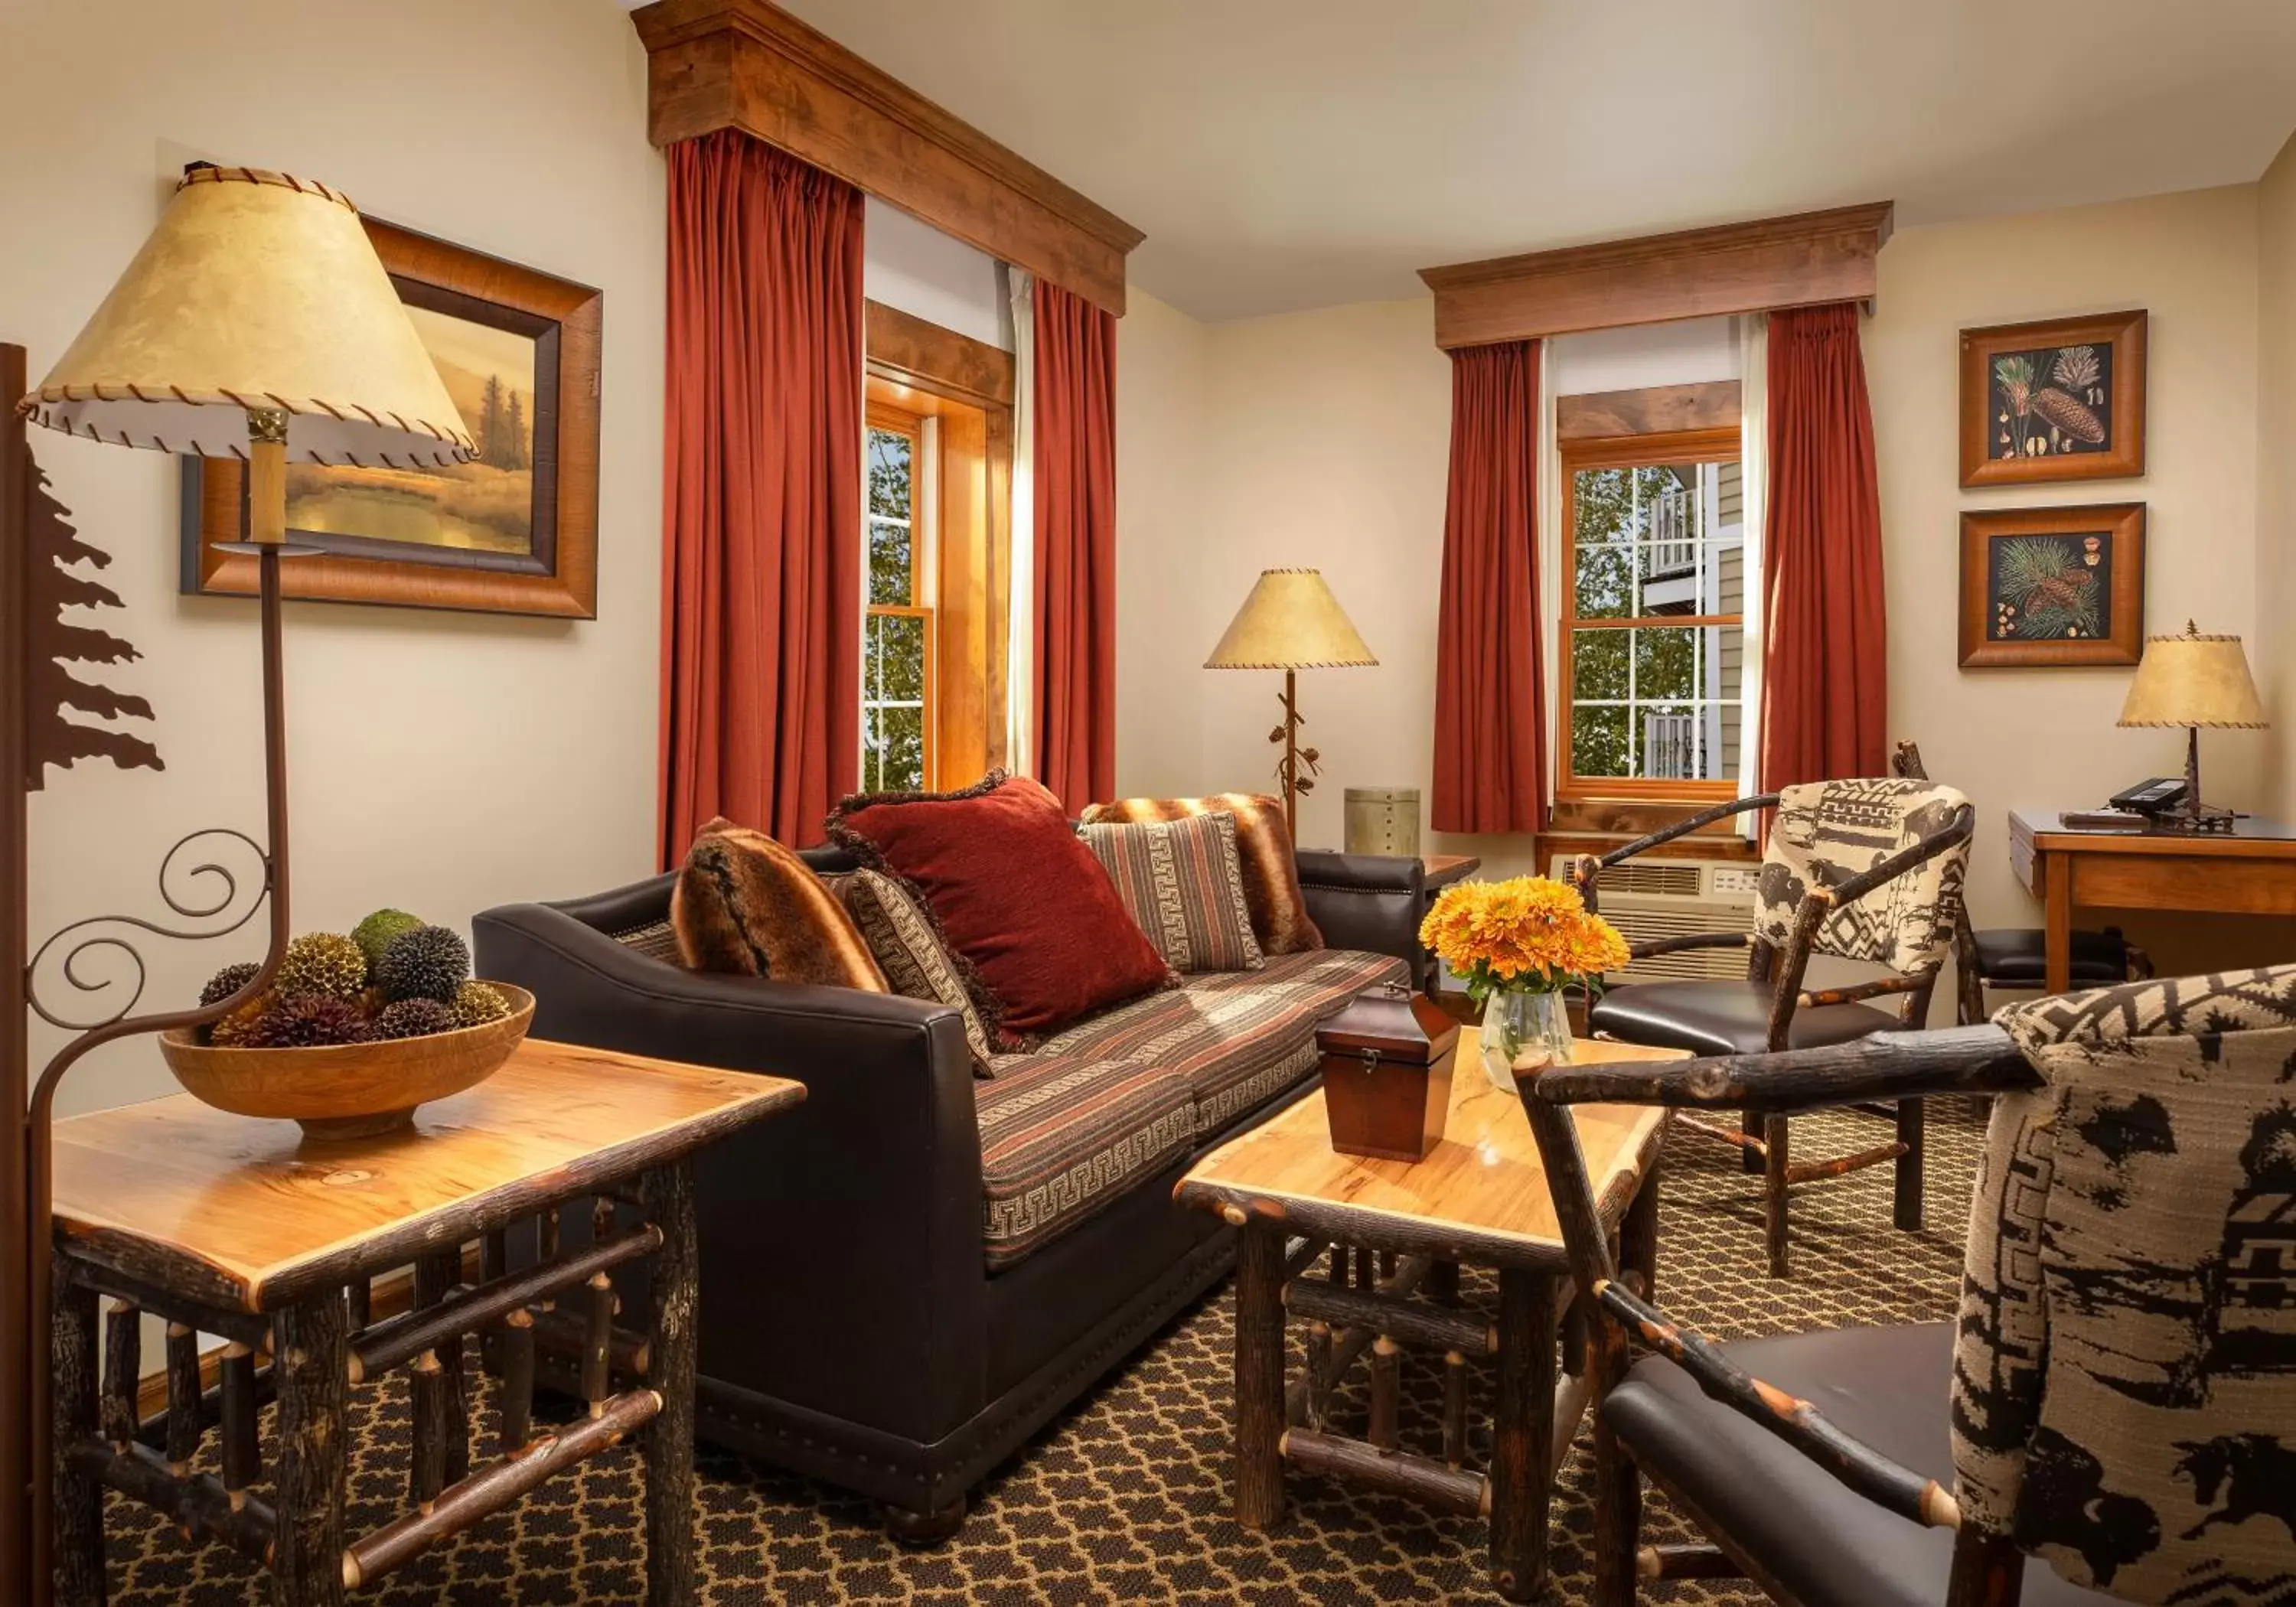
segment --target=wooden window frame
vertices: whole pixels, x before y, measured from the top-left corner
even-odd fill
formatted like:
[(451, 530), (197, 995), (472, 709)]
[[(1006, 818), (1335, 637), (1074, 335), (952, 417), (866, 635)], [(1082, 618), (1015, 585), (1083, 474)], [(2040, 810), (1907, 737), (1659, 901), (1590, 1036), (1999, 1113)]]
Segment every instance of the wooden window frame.
[(1620, 800), (1687, 803), (1734, 798), (1739, 790), (1736, 777), (1696, 781), (1626, 777), (1579, 777), (1573, 769), (1575, 693), (1574, 634), (1578, 629), (1666, 628), (1743, 625), (1743, 614), (1636, 616), (1625, 619), (1580, 621), (1576, 615), (1578, 546), (1575, 516), (1575, 481), (1579, 471), (1631, 467), (1658, 467), (1678, 463), (1742, 461), (1742, 432), (1734, 426), (1710, 429), (1559, 440), (1562, 489), (1561, 593), (1554, 614), (1558, 634), (1557, 660), (1561, 717), (1556, 723), (1555, 798), (1558, 803)]
[[(911, 441), (910, 513), (910, 601), (905, 604), (865, 603), (865, 617), (917, 618), (922, 624), (922, 661), (921, 683), (921, 789), (934, 790), (939, 784), (939, 611), (931, 587), (939, 572), (938, 507), (929, 525), (922, 505), (924, 479), (931, 471), (925, 415), (873, 398), (865, 406), (865, 429), (902, 434)], [(872, 521), (865, 492), (865, 554), (869, 549), (868, 529)], [(867, 748), (865, 717), (863, 734), (865, 765)], [(865, 664), (864, 685), (865, 715), (867, 678)]]

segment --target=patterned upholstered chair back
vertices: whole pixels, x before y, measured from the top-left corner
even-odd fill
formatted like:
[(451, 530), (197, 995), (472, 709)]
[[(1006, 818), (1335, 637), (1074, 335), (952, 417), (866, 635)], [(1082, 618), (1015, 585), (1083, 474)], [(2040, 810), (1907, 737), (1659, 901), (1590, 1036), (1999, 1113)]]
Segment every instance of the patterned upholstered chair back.
[[(1754, 933), (1784, 950), (1807, 892), (1833, 887), (1948, 825), (1968, 800), (1954, 788), (1923, 782), (1874, 777), (1791, 786), (1782, 790), (1759, 878)], [(1812, 951), (1883, 965), (1904, 975), (1925, 976), (1937, 972), (1950, 945), (1967, 862), (1967, 844), (1961, 843), (1856, 901), (1829, 911), (1813, 935)]]
[(2038, 1554), (2068, 1579), (2134, 1603), (2296, 1602), (2296, 965), (2210, 977), (2142, 982), (2014, 1006), (1996, 1015), (2046, 1080), (2041, 1090), (1997, 1099), (1972, 1209), (1952, 1399), (1953, 1447), (1964, 1521)]

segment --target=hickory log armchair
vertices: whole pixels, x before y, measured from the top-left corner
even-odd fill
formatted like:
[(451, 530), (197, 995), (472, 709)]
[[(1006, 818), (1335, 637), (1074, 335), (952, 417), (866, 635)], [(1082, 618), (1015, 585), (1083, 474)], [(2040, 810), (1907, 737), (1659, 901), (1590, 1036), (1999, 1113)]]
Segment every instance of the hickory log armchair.
[[(1747, 1054), (1837, 1044), (1926, 1021), (1932, 990), (1955, 933), (1974, 812), (1963, 794), (1948, 787), (1888, 777), (1811, 783), (1718, 805), (1600, 857), (1580, 856), (1570, 873), (1591, 907), (1597, 905), (1601, 872), (1737, 813), (1776, 809), (1759, 874), (1752, 931), (1677, 936), (1632, 945), (1635, 959), (1699, 948), (1743, 947), (1748, 953), (1747, 979), (1669, 980), (1620, 985), (1592, 1003), (1587, 1023), (1593, 1035), (1706, 1055)], [(1924, 1121), (1919, 1100), (1860, 1105), (1861, 1111), (1895, 1124), (1892, 1140), (1850, 1155), (1813, 1160), (1791, 1158), (1789, 1123), (1784, 1112), (1748, 1118), (1736, 1127), (1691, 1122), (1700, 1133), (1741, 1145), (1748, 1170), (1763, 1173), (1767, 1254), (1772, 1276), (1788, 1273), (1788, 1193), (1794, 1185), (1888, 1162), (1896, 1165), (1893, 1221), (1905, 1231), (1921, 1228)], [(1837, 988), (1805, 988), (1806, 970), (1814, 954), (1879, 966), (1889, 973)], [(1901, 1007), (1895, 1016), (1866, 1002), (1895, 995)]]
[[(1596, 1607), (1628, 1607), (1641, 1578), (1747, 1577), (1777, 1601), (1815, 1607), (2096, 1607), (2108, 1602), (2255, 1607), (2296, 1601), (2296, 965), (2215, 976), (2133, 983), (2011, 1007), (1989, 1025), (1893, 1034), (1775, 1055), (1553, 1068), (1518, 1076), (1578, 1287), (1592, 1293)], [(1956, 1321), (1801, 1333), (1718, 1344), (1672, 1323), (1657, 1306), (1646, 1250), (1621, 1270), (1603, 1234), (1568, 1105), (1586, 1102), (1776, 1111), (1948, 1093), (1996, 1096), (1973, 1195)], [(1665, 1491), (1710, 1545), (1642, 1548), (1637, 1535), (1643, 1479)]]

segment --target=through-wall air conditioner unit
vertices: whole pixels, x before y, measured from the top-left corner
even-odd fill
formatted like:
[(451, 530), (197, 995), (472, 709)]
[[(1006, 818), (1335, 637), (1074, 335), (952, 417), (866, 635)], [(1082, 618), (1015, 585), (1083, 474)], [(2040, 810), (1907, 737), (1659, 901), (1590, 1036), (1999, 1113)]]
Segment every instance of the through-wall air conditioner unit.
[[(1752, 929), (1759, 865), (1742, 862), (1651, 859), (1635, 859), (1602, 870), (1595, 883), (1597, 907), (1631, 945), (1668, 938), (1714, 932), (1748, 932)], [(1637, 982), (1667, 980), (1744, 979), (1749, 957), (1745, 948), (1706, 948), (1678, 952), (1641, 960), (1609, 976), (1611, 981)], [(1556, 855), (1549, 873), (1566, 881), (1572, 855)]]

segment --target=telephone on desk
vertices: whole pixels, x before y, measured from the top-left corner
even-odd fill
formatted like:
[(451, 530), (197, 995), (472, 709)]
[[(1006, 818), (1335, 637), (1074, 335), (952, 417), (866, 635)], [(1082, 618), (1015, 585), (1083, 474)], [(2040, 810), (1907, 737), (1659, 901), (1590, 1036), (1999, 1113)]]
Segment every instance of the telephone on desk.
[(2142, 830), (2156, 823), (2159, 817), (2185, 801), (2188, 782), (2182, 776), (2149, 778), (2112, 796), (2104, 810), (2068, 813), (2062, 816), (2064, 826), (2075, 830)]

